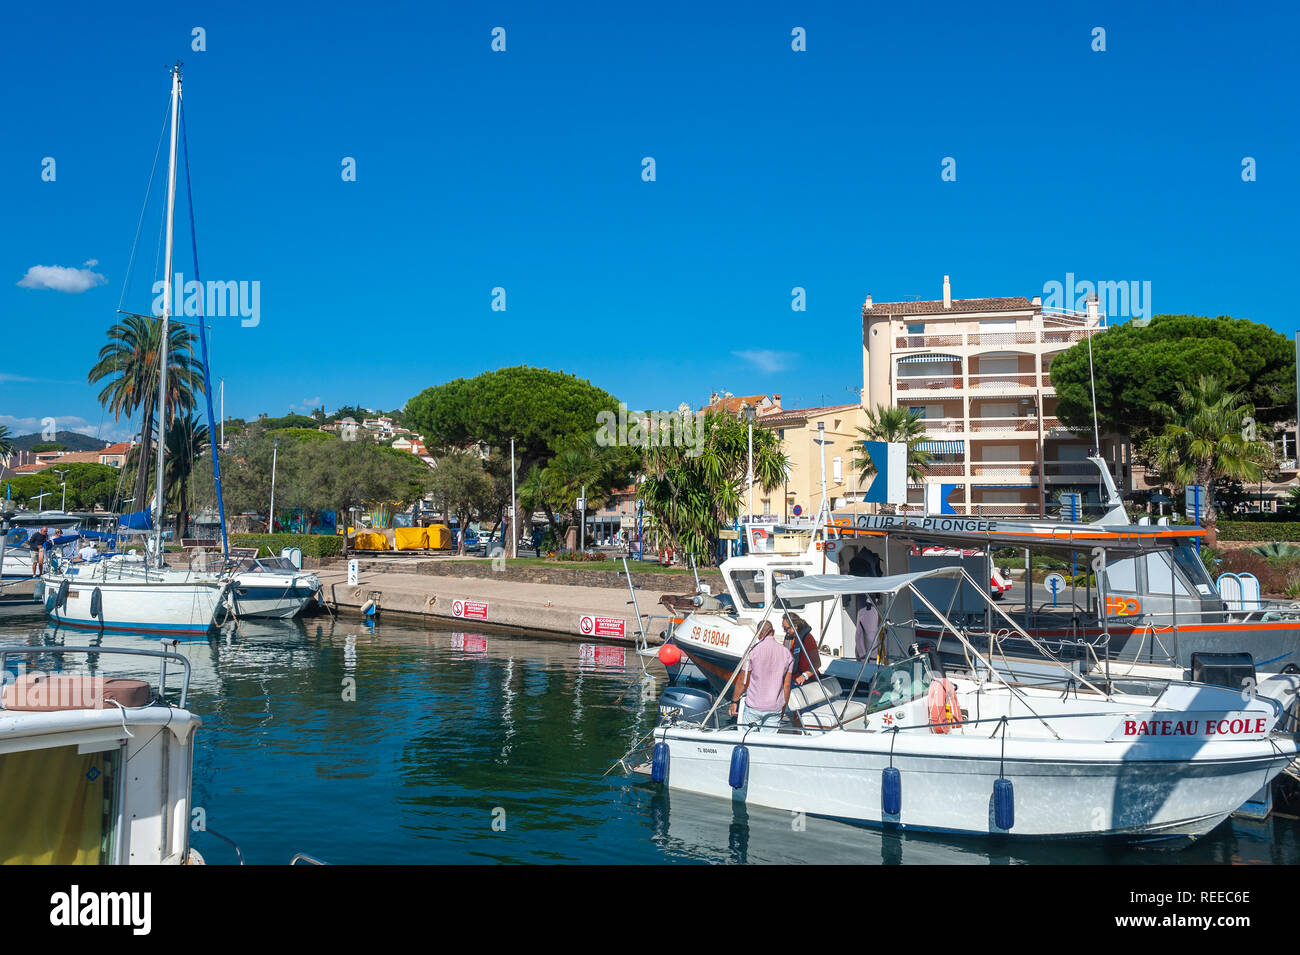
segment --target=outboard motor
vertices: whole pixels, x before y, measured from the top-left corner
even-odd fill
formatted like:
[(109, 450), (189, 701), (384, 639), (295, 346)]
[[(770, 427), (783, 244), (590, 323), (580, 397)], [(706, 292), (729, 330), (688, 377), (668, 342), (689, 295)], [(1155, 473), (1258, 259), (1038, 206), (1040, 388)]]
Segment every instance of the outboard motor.
[(659, 713), (661, 722), (668, 719), (672, 719), (678, 722), (700, 722), (712, 707), (715, 697), (709, 690), (700, 687), (683, 685), (667, 687), (659, 699)]

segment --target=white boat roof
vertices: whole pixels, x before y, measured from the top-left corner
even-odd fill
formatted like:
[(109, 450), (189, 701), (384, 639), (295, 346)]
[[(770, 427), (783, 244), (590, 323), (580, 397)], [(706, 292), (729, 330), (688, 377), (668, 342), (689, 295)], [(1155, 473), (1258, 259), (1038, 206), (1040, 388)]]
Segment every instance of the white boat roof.
[(962, 567), (953, 565), (916, 572), (879, 577), (872, 577), (843, 574), (811, 575), (795, 578), (778, 584), (775, 589), (776, 595), (782, 598), (805, 601), (852, 595), (895, 593), (923, 579), (932, 578), (955, 578), (968, 577)]
[(827, 530), (831, 535), (843, 538), (889, 535), (922, 543), (945, 544), (962, 548), (981, 549), (993, 547), (1052, 548), (1068, 551), (1089, 550), (1097, 545), (1114, 551), (1136, 551), (1170, 549), (1182, 541), (1205, 536), (1206, 529), (1187, 525), (1149, 525), (1123, 524), (1100, 521), (1088, 523), (1051, 520), (955, 515), (832, 515), (833, 520)]

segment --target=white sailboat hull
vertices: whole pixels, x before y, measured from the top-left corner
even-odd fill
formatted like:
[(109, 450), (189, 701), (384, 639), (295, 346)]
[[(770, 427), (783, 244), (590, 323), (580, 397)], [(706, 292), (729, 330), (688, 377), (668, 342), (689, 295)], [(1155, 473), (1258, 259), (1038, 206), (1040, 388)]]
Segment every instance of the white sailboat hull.
[[(65, 626), (140, 633), (187, 634), (204, 634), (215, 625), (226, 583), (214, 577), (199, 576), (182, 571), (151, 570), (146, 577), (142, 570), (115, 573), (100, 566), (87, 570), (81, 567), (70, 568), (67, 574), (47, 574), (43, 577), (45, 609), (53, 621)], [(68, 585), (63, 605), (58, 605), (61, 585), (66, 580)], [(93, 606), (96, 591), (99, 595), (98, 614)]]

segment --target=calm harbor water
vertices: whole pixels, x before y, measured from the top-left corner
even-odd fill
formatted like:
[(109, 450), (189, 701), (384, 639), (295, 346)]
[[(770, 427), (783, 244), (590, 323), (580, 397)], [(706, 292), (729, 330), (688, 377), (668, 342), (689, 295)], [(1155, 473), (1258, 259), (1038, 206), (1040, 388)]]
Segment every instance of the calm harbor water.
[[(638, 685), (642, 672), (629, 650), (626, 668), (583, 663), (577, 642), (522, 636), (459, 632), (389, 619), (371, 628), (358, 619), (318, 617), (296, 622), (250, 622), (180, 646), (193, 668), (189, 707), (203, 718), (194, 765), (194, 803), (205, 810), (208, 825), (238, 842), (249, 864), (285, 863), (298, 851), (335, 863), (892, 863), (915, 864), (1124, 863), (1174, 865), (1205, 863), (1294, 863), (1300, 860), (1300, 822), (1277, 818), (1261, 824), (1232, 820), (1182, 852), (1146, 851), (1081, 844), (1021, 844), (889, 834), (814, 817), (796, 832), (790, 812), (735, 806), (724, 800), (666, 792), (639, 777), (601, 776), (654, 723), (663, 670), (650, 668), (660, 681), (648, 694)], [(37, 613), (6, 608), (0, 617), (0, 642), (56, 647), (96, 644), (95, 635), (53, 628)], [(210, 864), (236, 861), (228, 845), (201, 831), (192, 840)], [(153, 649), (155, 637), (118, 635), (101, 638), (104, 645)], [(156, 683), (156, 667), (138, 671)]]

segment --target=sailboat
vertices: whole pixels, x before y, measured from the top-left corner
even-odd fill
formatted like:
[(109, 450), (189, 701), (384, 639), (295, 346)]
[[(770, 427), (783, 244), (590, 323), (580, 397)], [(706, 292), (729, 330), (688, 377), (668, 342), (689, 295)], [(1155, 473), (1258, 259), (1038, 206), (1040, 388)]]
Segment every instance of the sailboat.
[(203, 634), (212, 628), (230, 582), (215, 574), (167, 566), (164, 562), (162, 528), (165, 505), (164, 478), (166, 411), (169, 329), (173, 296), (173, 243), (179, 118), (181, 105), (181, 63), (171, 67), (170, 145), (166, 218), (166, 239), (161, 321), (158, 405), (159, 438), (156, 451), (155, 511), (152, 521), (152, 540), (144, 555), (114, 554), (92, 563), (64, 565), (42, 575), (45, 611), (60, 625), (108, 630), (173, 634)]

